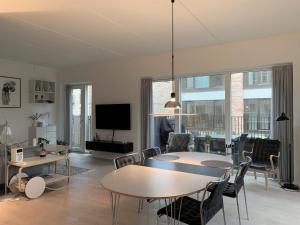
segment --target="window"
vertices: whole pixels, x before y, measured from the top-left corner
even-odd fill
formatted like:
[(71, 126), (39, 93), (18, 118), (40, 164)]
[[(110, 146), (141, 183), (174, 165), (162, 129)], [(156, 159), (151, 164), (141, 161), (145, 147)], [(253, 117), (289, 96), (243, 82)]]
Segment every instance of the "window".
[(153, 114), (157, 115), (153, 117), (153, 122), (152, 133), (153, 133), (151, 142), (152, 142), (154, 146), (160, 146), (163, 152), (167, 144), (169, 132), (175, 131), (175, 118), (167, 115), (174, 113), (174, 109), (164, 108), (165, 103), (170, 100), (170, 94), (172, 91), (172, 81), (167, 80), (165, 81), (153, 81), (152, 86), (152, 102)]
[(195, 88), (209, 88), (210, 79), (209, 76), (203, 76), (199, 77), (195, 77)]
[[(182, 108), (183, 112), (192, 113), (197, 114), (193, 116), (182, 116), (182, 125), (187, 132), (191, 133), (195, 136), (204, 136), (208, 134), (214, 137), (224, 137), (225, 133), (225, 116), (224, 118), (225, 113), (224, 108), (225, 102), (225, 98), (224, 75), (215, 75), (211, 76), (194, 76), (195, 85), (194, 89), (187, 91), (183, 88), (181, 88), (181, 92), (180, 94), (182, 102)], [(188, 78), (181, 78), (181, 84), (183, 85), (186, 83)]]
[(193, 77), (189, 77), (191, 78), (187, 78), (186, 81), (186, 88), (189, 89), (193, 88), (194, 86), (194, 81)]
[(270, 137), (271, 112), (272, 90), (272, 74), (271, 70), (264, 70), (262, 71), (249, 72), (241, 73), (235, 73), (231, 75), (231, 118), (232, 136), (235, 137), (240, 136), (241, 133), (247, 133), (249, 137), (254, 137), (265, 138)]

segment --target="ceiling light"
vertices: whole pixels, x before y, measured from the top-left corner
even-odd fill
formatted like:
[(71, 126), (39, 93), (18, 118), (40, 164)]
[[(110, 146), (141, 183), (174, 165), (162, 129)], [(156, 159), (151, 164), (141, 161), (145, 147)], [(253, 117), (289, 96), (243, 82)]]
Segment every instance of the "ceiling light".
[(175, 86), (174, 75), (174, 4), (175, 0), (171, 0), (172, 6), (172, 56), (171, 60), (172, 64), (172, 88), (171, 99), (167, 102), (165, 104), (165, 108), (177, 108), (177, 109), (181, 108), (181, 104), (177, 101), (176, 100)]

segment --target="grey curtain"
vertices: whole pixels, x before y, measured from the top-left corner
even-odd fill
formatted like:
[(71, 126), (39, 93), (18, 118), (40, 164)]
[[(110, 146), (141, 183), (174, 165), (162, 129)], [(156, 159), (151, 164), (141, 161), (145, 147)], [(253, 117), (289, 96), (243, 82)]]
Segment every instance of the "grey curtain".
[(153, 130), (153, 124), (152, 117), (148, 114), (152, 113), (152, 79), (146, 78), (145, 78), (141, 80), (141, 150), (144, 149), (151, 147), (152, 143), (152, 137), (151, 133)]
[(66, 103), (65, 108), (66, 106), (65, 113), (66, 111), (65, 120), (65, 141), (69, 143), (70, 145), (70, 102), (71, 90), (71, 86), (67, 85), (66, 86), (66, 93), (65, 91), (66, 97)]
[[(281, 142), (280, 152), (281, 154), (279, 164), (283, 181), (289, 181), (289, 167), (291, 162), (292, 170), (291, 176), (293, 181), (293, 173), (294, 169), (293, 160), (294, 159), (293, 154), (293, 65), (282, 65), (280, 66), (275, 66), (272, 68), (273, 80), (273, 137)], [(286, 114), (289, 119), (288, 121), (283, 121), (277, 122), (276, 119), (282, 112), (286, 113)], [(289, 159), (290, 149), (291, 151), (291, 161)]]

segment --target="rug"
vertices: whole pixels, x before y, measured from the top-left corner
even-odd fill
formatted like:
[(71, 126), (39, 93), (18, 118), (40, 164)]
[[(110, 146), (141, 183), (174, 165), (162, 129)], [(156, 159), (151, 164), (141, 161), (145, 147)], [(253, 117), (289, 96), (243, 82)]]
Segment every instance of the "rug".
[[(73, 176), (84, 173), (88, 171), (90, 171), (90, 169), (73, 166), (70, 166), (71, 176)], [(65, 164), (57, 164), (57, 172), (58, 174), (67, 175), (67, 169)]]

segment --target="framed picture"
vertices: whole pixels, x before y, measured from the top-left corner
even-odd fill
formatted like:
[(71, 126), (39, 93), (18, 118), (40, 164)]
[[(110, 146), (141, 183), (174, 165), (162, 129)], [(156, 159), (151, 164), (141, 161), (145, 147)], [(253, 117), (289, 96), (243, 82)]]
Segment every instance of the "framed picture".
[(0, 102), (0, 108), (21, 108), (21, 79), (19, 78), (10, 77), (0, 76), (0, 89), (1, 93)]

